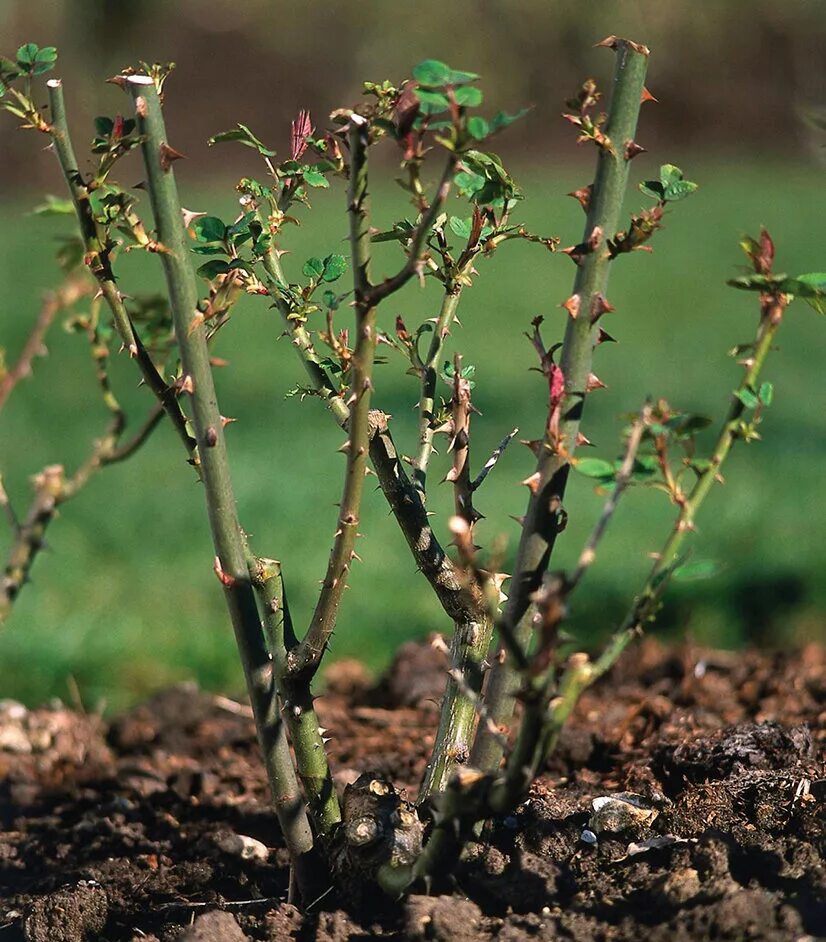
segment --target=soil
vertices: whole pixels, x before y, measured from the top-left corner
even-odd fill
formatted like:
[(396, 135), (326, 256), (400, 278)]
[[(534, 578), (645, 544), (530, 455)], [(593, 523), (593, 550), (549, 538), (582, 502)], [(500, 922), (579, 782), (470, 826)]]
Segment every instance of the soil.
[[(826, 939), (826, 650), (813, 645), (793, 654), (667, 649), (648, 641), (584, 698), (544, 776), (516, 813), (495, 822), (483, 842), (471, 845), (447, 895), (413, 896), (395, 908), (355, 912), (331, 892), (303, 915), (286, 901), (289, 868), (269, 803), (247, 706), (187, 686), (170, 689), (110, 723), (55, 705), (31, 711), (6, 700), (0, 706), (0, 941), (79, 942), (86, 940), (302, 940), (479, 940), (566, 939), (581, 940)], [(430, 646), (404, 646), (387, 676), (374, 688), (359, 665), (347, 661), (329, 669), (327, 694), (317, 702), (323, 725), (331, 730), (336, 780), (342, 787), (366, 771), (389, 778), (414, 796), (434, 727), (445, 664)]]

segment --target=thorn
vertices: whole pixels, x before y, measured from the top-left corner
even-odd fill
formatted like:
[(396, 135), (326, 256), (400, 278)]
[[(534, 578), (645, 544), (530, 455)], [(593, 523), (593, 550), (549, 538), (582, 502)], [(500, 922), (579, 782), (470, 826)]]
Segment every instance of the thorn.
[(355, 551), (351, 551), (351, 560), (355, 560), (361, 562), (363, 562), (363, 560)]
[(203, 312), (198, 310), (195, 313), (188, 327), (187, 336), (192, 336), (193, 332), (203, 325), (205, 321), (205, 317)]
[(185, 228), (188, 229), (195, 220), (206, 216), (207, 212), (200, 212), (192, 211), (182, 207), (181, 211), (183, 218)]
[(598, 335), (596, 343), (598, 345), (605, 342), (617, 343), (616, 339), (611, 335), (607, 333), (604, 329), (600, 327), (598, 331)]
[(345, 453), (349, 452), (351, 447), (351, 442), (348, 438), (337, 450), (338, 452)]
[(586, 392), (590, 392), (599, 389), (608, 388), (594, 373), (590, 373), (586, 385)]
[(585, 435), (578, 431), (576, 438), (576, 447), (593, 447), (593, 444)]
[(326, 728), (319, 726), (317, 730), (318, 734), (322, 736), (327, 732), (328, 732), (327, 728)]
[(616, 310), (601, 293), (596, 293), (592, 298), (590, 314), (591, 316), (591, 323), (594, 324), (606, 313), (614, 312)]
[(524, 515), (509, 515), (511, 519), (515, 521), (519, 525), (522, 527), (525, 523), (525, 519), (526, 519)]
[(190, 394), (194, 394), (194, 383), (191, 374), (186, 374), (180, 382), (180, 391)]
[(131, 359), (136, 358), (138, 354), (138, 347), (136, 343), (132, 342), (129, 346), (128, 350), (128, 354)]
[(364, 471), (364, 473), (366, 477), (371, 475), (377, 477), (377, 475), (375, 471), (371, 468), (369, 466), (365, 466)]
[(534, 495), (537, 492), (541, 478), (540, 472), (538, 471), (532, 475), (519, 483), (529, 488)]
[(569, 196), (576, 199), (580, 204), (584, 211), (588, 211), (593, 188), (591, 184), (580, 188), (567, 194)]
[(520, 443), (529, 448), (535, 457), (539, 458), (545, 447), (544, 441), (538, 439), (534, 440), (520, 440)]
[(571, 295), (565, 302), (563, 302), (560, 306), (568, 312), (571, 318), (575, 320), (579, 314), (581, 299), (579, 293)]
[(209, 362), (210, 366), (217, 368), (221, 368), (225, 367), (229, 365), (229, 361), (223, 358), (217, 357), (210, 357)]
[(648, 88), (644, 86), (642, 90), (640, 100), (641, 104), (645, 103), (649, 101), (657, 103), (658, 99), (652, 94)]
[(214, 559), (213, 568), (216, 575), (223, 586), (228, 589), (233, 588), (236, 583), (236, 579), (232, 576), (224, 571), (219, 556), (216, 555)]
[(166, 173), (170, 170), (173, 162), (180, 159), (184, 159), (185, 155), (173, 148), (165, 142), (162, 142), (160, 146), (160, 162), (162, 170)]
[(322, 743), (325, 745), (331, 741), (332, 737), (322, 737)]
[(629, 161), (638, 155), (646, 152), (646, 148), (640, 145), (636, 142), (632, 140), (629, 140), (625, 142), (624, 153), (626, 161)]
[(236, 418), (221, 416), (220, 415), (220, 419), (222, 427), (223, 428), (230, 424), (237, 422)]

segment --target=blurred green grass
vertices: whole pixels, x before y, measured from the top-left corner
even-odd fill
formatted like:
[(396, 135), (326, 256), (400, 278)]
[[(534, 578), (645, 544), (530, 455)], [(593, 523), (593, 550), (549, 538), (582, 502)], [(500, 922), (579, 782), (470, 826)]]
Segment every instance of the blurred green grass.
[[(49, 532), (48, 545), (0, 638), (0, 694), (33, 703), (68, 693), (72, 677), (85, 703), (119, 708), (158, 687), (190, 676), (215, 689), (239, 690), (242, 680), (215, 575), (201, 494), (171, 432), (164, 426), (131, 462), (105, 471), (64, 508)], [(721, 417), (739, 369), (725, 352), (754, 333), (755, 299), (724, 286), (742, 262), (737, 239), (765, 223), (778, 246), (778, 268), (793, 273), (824, 269), (826, 193), (811, 165), (754, 161), (735, 154), (725, 160), (679, 161), (702, 190), (670, 213), (652, 256), (640, 252), (617, 261), (608, 295), (618, 310), (605, 325), (621, 342), (599, 348), (597, 370), (609, 387), (590, 398), (583, 428), (601, 457), (617, 453), (622, 413), (635, 410), (647, 394), (666, 396), (675, 406)], [(807, 306), (795, 304), (765, 376), (775, 383), (775, 400), (763, 423), (764, 441), (735, 451), (726, 471), (727, 486), (715, 489), (699, 520), (695, 555), (720, 561), (723, 572), (707, 582), (675, 585), (663, 617), (667, 629), (687, 631), (698, 641), (733, 647), (752, 641), (784, 645), (823, 635), (826, 552), (821, 485), (826, 454), (822, 368), (826, 323)], [(231, 363), (218, 374), (222, 411), (240, 419), (228, 432), (240, 515), (259, 552), (282, 559), (297, 626), (307, 623), (332, 538), (341, 469), (340, 434), (318, 400), (283, 397), (304, 376), (272, 313), (260, 299), (245, 299), (216, 350)], [(478, 369), (471, 457), (476, 468), (514, 424), (529, 438), (540, 433), (544, 419), (543, 384), (524, 333), (535, 314), (545, 314), (548, 342), (561, 335), (573, 269), (567, 258), (517, 243), (481, 264), (477, 285), (465, 295), (453, 344)], [(26, 506), (29, 476), (50, 462), (74, 468), (106, 424), (84, 342), (54, 327), (48, 340), (50, 356), (36, 362), (34, 379), (19, 386), (0, 418), (0, 470), (19, 511)], [(333, 641), (333, 657), (355, 656), (379, 670), (402, 640), (449, 628), (378, 494), (369, 492), (363, 517), (361, 554)], [(639, 584), (673, 514), (663, 495), (637, 490), (626, 497), (596, 564), (573, 606), (572, 629), (586, 646), (612, 628)], [(0, 207), (4, 250), (0, 259), (2, 344), (12, 361), (36, 314), (41, 289), (56, 282), (51, 222), (28, 215), (36, 196)], [(584, 183), (585, 164), (513, 168), (529, 197), (518, 215), (536, 230), (571, 244), (581, 237), (582, 213), (564, 194)], [(479, 493), (482, 543), (503, 532), (514, 550), (517, 527), (507, 516), (523, 512), (526, 493), (515, 483), (530, 473), (532, 455), (514, 444)], [(290, 237), (288, 262), (296, 273), (306, 256), (342, 250), (344, 196), (325, 192)], [(393, 432), (402, 451), (413, 449), (417, 389), (391, 350), (376, 376), (376, 405), (393, 414)], [(567, 501), (570, 520), (557, 564), (572, 562), (601, 505), (590, 483), (575, 476)], [(411, 326), (437, 312), (437, 291), (410, 286), (383, 310), (386, 328), (400, 312)], [(124, 291), (160, 288), (156, 260), (132, 254), (118, 265)], [(220, 188), (190, 192), (182, 174), (183, 203), (229, 217), (236, 211), (230, 180)], [(136, 421), (150, 398), (121, 357), (114, 374)], [(375, 225), (384, 226), (404, 210), (401, 193), (374, 182)], [(433, 461), (431, 502), (442, 527), (450, 511), (450, 489), (435, 485), (446, 469), (442, 455)], [(399, 259), (386, 247), (377, 260), (377, 274), (392, 272)], [(634, 162), (635, 179), (653, 175), (656, 163), (646, 155)], [(632, 192), (629, 209), (644, 201)]]

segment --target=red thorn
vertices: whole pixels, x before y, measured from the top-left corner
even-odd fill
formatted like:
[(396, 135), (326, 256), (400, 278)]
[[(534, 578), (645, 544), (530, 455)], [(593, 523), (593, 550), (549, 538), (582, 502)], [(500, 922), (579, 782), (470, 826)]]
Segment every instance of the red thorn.
[(577, 432), (576, 441), (576, 447), (593, 447), (593, 443), (583, 434), (581, 432)]
[(647, 87), (643, 87), (641, 94), (640, 100), (641, 104), (651, 101), (657, 103), (658, 99), (651, 93)]
[(615, 309), (601, 293), (596, 293), (592, 298), (590, 315), (592, 324), (596, 323), (603, 314), (616, 311)]
[(564, 302), (560, 306), (567, 311), (572, 319), (576, 319), (579, 313), (581, 299), (579, 294), (573, 294)]
[(626, 161), (630, 161), (639, 154), (646, 152), (646, 148), (640, 145), (636, 142), (632, 140), (628, 140), (625, 144), (624, 152)]
[(216, 555), (214, 559), (213, 568), (216, 575), (223, 586), (229, 589), (234, 587), (236, 583), (236, 579), (231, 575), (224, 571), (219, 557)]
[(587, 212), (589, 208), (593, 185), (589, 185), (580, 188), (567, 194), (569, 196), (576, 199), (580, 204), (584, 211)]
[(599, 389), (603, 389), (608, 387), (593, 373), (590, 373), (588, 379), (586, 386), (586, 392), (590, 392)]

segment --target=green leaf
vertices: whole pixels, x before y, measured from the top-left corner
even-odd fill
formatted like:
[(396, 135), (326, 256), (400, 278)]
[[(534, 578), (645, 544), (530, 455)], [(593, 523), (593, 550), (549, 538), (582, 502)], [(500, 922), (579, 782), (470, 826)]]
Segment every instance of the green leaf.
[(464, 171), (460, 171), (454, 178), (455, 185), (461, 194), (471, 199), (486, 186), (486, 177), (476, 173)]
[(316, 188), (329, 188), (329, 182), (321, 171), (313, 167), (306, 167), (303, 172), (303, 178), (305, 183), (310, 186)]
[(728, 280), (727, 285), (743, 290), (758, 291), (789, 290), (789, 293), (793, 293), (791, 283), (797, 279), (790, 279), (784, 274), (771, 275), (751, 274)]
[(437, 60), (425, 60), (414, 67), (412, 71), (412, 76), (416, 82), (427, 87), (440, 87), (449, 83), (452, 71), (449, 66), (442, 62)]
[(303, 264), (302, 272), (305, 276), (316, 280), (320, 280), (324, 274), (325, 264), (323, 260), (317, 257), (311, 257)]
[(210, 281), (221, 274), (225, 274), (230, 271), (229, 263), (223, 259), (213, 259), (198, 268), (196, 273), (200, 276)]
[(761, 384), (758, 393), (759, 402), (766, 406), (770, 406), (773, 400), (773, 385), (769, 382), (765, 382)]
[(665, 189), (660, 181), (646, 181), (639, 184), (639, 189), (645, 194), (659, 201), (663, 200)]
[(438, 114), (443, 113), (449, 110), (450, 106), (449, 100), (444, 93), (422, 89), (417, 89), (416, 94), (421, 106), (422, 113), (427, 114)]
[(576, 460), (573, 464), (574, 469), (579, 473), (587, 477), (603, 480), (613, 480), (615, 476), (615, 468), (610, 462), (596, 458), (581, 458)]
[(781, 290), (794, 295), (804, 300), (819, 313), (826, 314), (826, 273), (809, 273), (786, 279), (781, 286)]
[(478, 141), (484, 140), (491, 132), (491, 127), (487, 120), (480, 116), (474, 116), (469, 119), (467, 124), (468, 130), (472, 137)]
[(335, 311), (339, 305), (339, 300), (336, 294), (331, 289), (326, 289), (322, 296), (324, 305), (330, 310)]
[(71, 200), (59, 198), (55, 196), (46, 194), (45, 201), (32, 209), (33, 214), (41, 216), (68, 215), (74, 215), (75, 212), (74, 205)]
[(471, 224), (470, 220), (464, 220), (457, 217), (450, 217), (448, 223), (451, 229), (455, 234), (464, 239), (469, 239), (471, 232)]
[(327, 283), (334, 282), (346, 272), (347, 268), (347, 260), (343, 255), (337, 254), (331, 254), (324, 259), (322, 280)]
[(457, 104), (463, 107), (478, 107), (483, 102), (483, 95), (480, 89), (474, 86), (469, 85), (455, 88), (454, 95)]
[(226, 235), (227, 229), (223, 221), (216, 217), (212, 216), (205, 216), (197, 219), (192, 223), (191, 227), (198, 242), (207, 243), (223, 241)]
[(57, 49), (54, 47), (43, 47), (37, 51), (34, 60), (32, 69), (33, 75), (40, 75), (53, 69), (57, 58)]
[(252, 211), (245, 214), (237, 221), (231, 225), (226, 230), (226, 238), (232, 238), (247, 233), (250, 228), (250, 223), (256, 218), (256, 213)]
[(508, 114), (503, 111), (498, 112), (491, 121), (491, 133), (496, 132), (505, 128), (524, 117), (530, 112), (531, 108), (524, 108), (513, 114)]
[(258, 137), (246, 126), (240, 123), (234, 129), (214, 135), (207, 140), (209, 146), (219, 143), (236, 141), (244, 145), (252, 148), (258, 151), (262, 156), (271, 157), (275, 156), (276, 152), (268, 149)]
[(750, 387), (744, 387), (735, 391), (736, 398), (747, 408), (752, 409), (756, 408), (759, 403), (758, 395)]
[(24, 70), (29, 71), (35, 62), (39, 47), (33, 43), (27, 43), (18, 48), (16, 56), (18, 65), (24, 68)]
[(675, 580), (682, 581), (698, 581), (711, 578), (719, 574), (722, 568), (721, 564), (717, 561), (713, 560), (696, 560), (696, 561), (679, 565), (673, 570), (672, 576)]
[(114, 122), (111, 118), (104, 116), (99, 116), (94, 119), (95, 132), (97, 136), (103, 138), (108, 138), (112, 133), (114, 126)]

